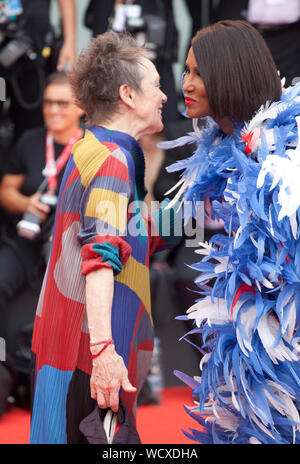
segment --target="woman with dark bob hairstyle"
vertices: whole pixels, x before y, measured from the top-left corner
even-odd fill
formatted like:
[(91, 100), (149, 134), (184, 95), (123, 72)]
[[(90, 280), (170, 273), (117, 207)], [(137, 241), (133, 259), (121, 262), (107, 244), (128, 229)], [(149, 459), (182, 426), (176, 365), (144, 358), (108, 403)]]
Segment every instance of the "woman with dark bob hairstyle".
[[(189, 414), (200, 424), (200, 428), (185, 433), (192, 439), (202, 443), (246, 444), (251, 443), (277, 444), (300, 443), (300, 367), (299, 363), (300, 307), (300, 193), (299, 189), (300, 167), (300, 86), (282, 88), (272, 57), (262, 37), (250, 24), (242, 21), (221, 21), (198, 32), (193, 39), (187, 58), (182, 87), (185, 97), (186, 115), (193, 119), (194, 132), (174, 142), (166, 142), (165, 147), (179, 146), (187, 142), (196, 142), (197, 148), (193, 156), (169, 166), (168, 171), (182, 171), (179, 191), (173, 200), (181, 196), (196, 203), (210, 198), (210, 214), (212, 218), (223, 221), (226, 234), (215, 235), (197, 251), (204, 258), (193, 266), (200, 274), (195, 280), (201, 296), (187, 312), (186, 318), (194, 321), (193, 333), (200, 332), (202, 341), (201, 377), (191, 378), (178, 371), (178, 376), (193, 388), (193, 395), (199, 404), (189, 410)], [(204, 129), (200, 130), (197, 123), (198, 118), (205, 118)]]
[(83, 138), (75, 144), (61, 186), (54, 228), (52, 250), (36, 314), (32, 345), (34, 361), (34, 391), (30, 443), (140, 443), (135, 424), (136, 399), (149, 370), (153, 346), (153, 325), (151, 316), (149, 278), (149, 255), (177, 242), (174, 238), (159, 236), (155, 218), (161, 220), (164, 211), (148, 216), (141, 206), (146, 193), (144, 182), (145, 163), (143, 153), (137, 140), (144, 135), (149, 135), (162, 131), (161, 109), (167, 98), (160, 89), (160, 79), (155, 67), (147, 57), (144, 49), (137, 46), (133, 38), (110, 31), (93, 39), (79, 57), (70, 77), (77, 103), (85, 112), (88, 123)]

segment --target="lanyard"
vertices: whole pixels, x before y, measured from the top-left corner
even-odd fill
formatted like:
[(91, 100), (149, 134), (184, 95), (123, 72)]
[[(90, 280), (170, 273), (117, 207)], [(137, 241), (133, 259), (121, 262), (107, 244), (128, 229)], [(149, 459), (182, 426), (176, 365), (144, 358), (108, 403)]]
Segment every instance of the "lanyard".
[(53, 136), (50, 131), (47, 131), (46, 138), (46, 166), (44, 170), (43, 169), (43, 174), (47, 177), (48, 181), (48, 186), (49, 190), (55, 191), (57, 188), (57, 176), (68, 160), (72, 150), (73, 145), (79, 140), (82, 134), (82, 129), (78, 128), (73, 136), (65, 147), (56, 162), (55, 159), (54, 143)]

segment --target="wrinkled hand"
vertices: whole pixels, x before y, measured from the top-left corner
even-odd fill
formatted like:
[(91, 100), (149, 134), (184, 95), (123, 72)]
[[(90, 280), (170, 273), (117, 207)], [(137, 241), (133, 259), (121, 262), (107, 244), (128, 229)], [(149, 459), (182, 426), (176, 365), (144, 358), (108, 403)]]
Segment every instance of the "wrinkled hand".
[[(106, 348), (97, 358), (93, 359), (93, 367), (90, 381), (91, 391), (91, 397), (96, 400), (101, 409), (111, 408), (115, 412), (117, 412), (119, 408), (119, 391), (121, 386), (126, 392), (136, 392), (136, 388), (132, 386), (128, 378), (128, 371), (121, 356), (116, 353), (113, 345)], [(93, 355), (101, 348), (97, 347), (97, 349), (93, 351)]]
[(44, 204), (39, 201), (40, 195), (39, 191), (35, 193), (28, 198), (28, 202), (26, 212), (32, 213), (40, 218), (42, 222), (45, 221), (50, 211), (50, 207)]
[(75, 47), (71, 44), (64, 43), (60, 51), (58, 59), (57, 68), (58, 71), (70, 71), (74, 65), (76, 61), (76, 51)]

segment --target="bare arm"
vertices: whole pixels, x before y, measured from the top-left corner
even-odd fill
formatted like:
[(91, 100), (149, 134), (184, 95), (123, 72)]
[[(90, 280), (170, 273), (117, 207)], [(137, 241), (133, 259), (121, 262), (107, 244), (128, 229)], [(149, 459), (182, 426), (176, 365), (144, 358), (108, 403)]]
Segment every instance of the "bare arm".
[(26, 212), (30, 212), (38, 216), (43, 220), (45, 220), (48, 213), (49, 213), (50, 209), (47, 205), (42, 204), (39, 200), (40, 194), (36, 193), (29, 197), (24, 195), (20, 192), (22, 185), (24, 181), (24, 175), (20, 174), (5, 174), (1, 182), (0, 187), (0, 204), (4, 209), (10, 213), (15, 214), (22, 214)]
[[(129, 392), (135, 392), (136, 388), (132, 386), (128, 379), (128, 373), (123, 360), (121, 356), (116, 353), (114, 345), (109, 345), (99, 356), (93, 359), (93, 363), (91, 379), (91, 394), (92, 398), (96, 399), (100, 408), (104, 409), (109, 407), (116, 413), (119, 407), (119, 393), (120, 387)], [(95, 343), (112, 338), (111, 323), (111, 310), (113, 298), (114, 280), (112, 268), (102, 268), (91, 272), (86, 277), (86, 304), (88, 323), (90, 335), (90, 343)], [(93, 355), (99, 352), (104, 345), (99, 345), (91, 347), (91, 354)]]
[(65, 65), (69, 64), (72, 68), (76, 60), (76, 6), (74, 0), (58, 0), (59, 7), (61, 15), (63, 32), (63, 36), (64, 40), (62, 48), (59, 55), (57, 69), (59, 70), (63, 70)]

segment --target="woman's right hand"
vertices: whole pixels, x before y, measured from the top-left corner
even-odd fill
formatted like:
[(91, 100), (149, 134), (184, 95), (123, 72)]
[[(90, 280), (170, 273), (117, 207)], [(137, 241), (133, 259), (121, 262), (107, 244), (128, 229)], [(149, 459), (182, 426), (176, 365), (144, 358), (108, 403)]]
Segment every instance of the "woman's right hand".
[[(136, 392), (136, 388), (131, 384), (128, 378), (128, 372), (122, 357), (116, 353), (114, 346), (110, 345), (97, 357), (93, 359), (93, 364), (90, 382), (91, 390), (91, 397), (97, 401), (99, 408), (103, 409), (110, 408), (115, 412), (117, 412), (119, 408), (119, 396), (120, 386), (127, 392)], [(93, 348), (92, 354), (94, 354), (102, 348), (100, 346)]]
[(39, 201), (41, 194), (40, 195), (39, 191), (28, 197), (26, 212), (33, 214), (39, 217), (43, 223), (45, 221), (50, 211), (50, 207), (44, 204)]

